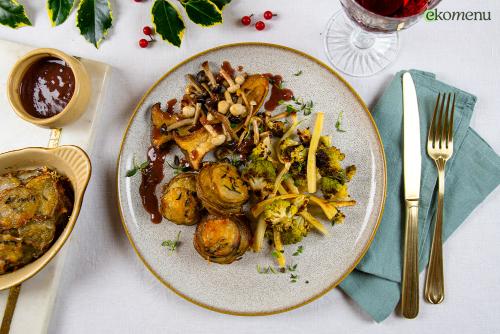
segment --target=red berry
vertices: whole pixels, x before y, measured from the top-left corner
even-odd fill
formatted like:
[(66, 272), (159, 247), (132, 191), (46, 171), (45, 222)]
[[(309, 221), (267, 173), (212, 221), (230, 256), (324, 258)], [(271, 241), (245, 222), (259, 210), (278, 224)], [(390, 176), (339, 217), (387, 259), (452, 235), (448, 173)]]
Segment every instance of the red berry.
[(260, 31), (261, 31), (265, 29), (265, 23), (262, 21), (258, 21), (257, 23), (256, 21), (255, 28)]
[(143, 27), (143, 33), (148, 36), (152, 35), (153, 32), (151, 27), (147, 26)]
[(139, 41), (139, 45), (141, 48), (145, 48), (148, 47), (149, 43), (146, 39), (140, 39)]
[(273, 16), (276, 16), (276, 14), (273, 14), (271, 11), (267, 10), (269, 11), (265, 11), (263, 15), (263, 17), (267, 20), (271, 20)]
[(133, 0), (136, 2), (142, 2), (142, 0)]
[(253, 16), (253, 14), (249, 16), (243, 16), (241, 19), (241, 23), (246, 26), (250, 25), (251, 23), (251, 16)]

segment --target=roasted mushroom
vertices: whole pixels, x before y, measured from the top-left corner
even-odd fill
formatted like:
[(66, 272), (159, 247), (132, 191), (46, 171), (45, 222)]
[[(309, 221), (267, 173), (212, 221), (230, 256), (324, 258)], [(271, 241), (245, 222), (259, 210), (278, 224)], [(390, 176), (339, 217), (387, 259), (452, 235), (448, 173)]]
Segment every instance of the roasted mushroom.
[(200, 215), (201, 205), (196, 195), (196, 174), (192, 173), (183, 173), (171, 179), (169, 183), (165, 185), (161, 199), (161, 212), (164, 217), (174, 223), (180, 225), (193, 225), (198, 222)]
[(248, 189), (241, 177), (236, 167), (228, 163), (207, 163), (201, 170), (197, 178), (197, 193), (204, 207), (210, 212), (216, 214), (237, 214), (241, 213), (243, 204), (249, 199)]
[(161, 104), (156, 102), (151, 108), (151, 119), (152, 123), (151, 134), (151, 144), (156, 148), (160, 148), (167, 143), (173, 139), (173, 135), (171, 131), (167, 131), (168, 127), (179, 121), (178, 115), (168, 111), (164, 112), (161, 108)]
[(203, 127), (185, 136), (174, 133), (173, 137), (176, 143), (185, 153), (186, 158), (194, 170), (198, 170), (199, 169), (204, 156), (209, 152), (221, 144), (219, 136), (223, 136), (223, 132), (219, 132), (218, 127), (212, 127), (214, 134), (212, 134), (204, 127)]
[(247, 224), (238, 218), (213, 215), (208, 215), (198, 224), (195, 233), (193, 242), (196, 250), (203, 258), (211, 262), (222, 264), (229, 264), (240, 258), (246, 252), (250, 245), (251, 237), (251, 232)]
[(269, 87), (269, 80), (261, 74), (255, 74), (257, 75), (252, 75), (248, 77), (242, 85), (241, 89), (244, 93), (249, 103), (252, 104), (252, 100), (255, 104), (253, 108), (254, 114), (259, 110), (265, 99), (268, 93)]

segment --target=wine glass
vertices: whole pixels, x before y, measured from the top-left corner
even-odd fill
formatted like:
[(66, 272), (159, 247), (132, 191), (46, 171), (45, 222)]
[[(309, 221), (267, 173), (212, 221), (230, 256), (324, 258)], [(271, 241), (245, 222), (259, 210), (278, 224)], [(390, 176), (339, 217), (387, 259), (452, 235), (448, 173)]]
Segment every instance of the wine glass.
[(425, 11), (433, 8), (442, 0), (340, 0), (343, 10), (335, 13), (328, 23), (324, 35), (325, 50), (328, 58), (335, 67), (346, 74), (359, 77), (372, 75), (382, 70), (396, 59), (399, 48), (399, 42), (398, 31), (408, 28), (418, 21)]

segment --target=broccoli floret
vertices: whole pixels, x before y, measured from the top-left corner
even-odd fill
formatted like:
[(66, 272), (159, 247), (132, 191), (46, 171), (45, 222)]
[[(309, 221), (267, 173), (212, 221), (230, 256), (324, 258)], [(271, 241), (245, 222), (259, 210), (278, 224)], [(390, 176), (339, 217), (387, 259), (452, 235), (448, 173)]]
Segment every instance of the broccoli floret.
[(298, 208), (296, 206), (285, 200), (278, 199), (266, 207), (263, 214), (266, 222), (274, 229), (281, 232), (282, 231), (289, 229), (292, 224), (292, 219), (294, 215), (298, 212)]
[(325, 198), (330, 199), (334, 197), (337, 198), (348, 198), (347, 185), (340, 183), (337, 179), (330, 177), (322, 177), (320, 180), (320, 187), (322, 191)]
[(290, 228), (282, 232), (281, 233), (281, 237), (283, 244), (294, 244), (300, 242), (308, 233), (311, 227), (309, 223), (301, 216), (294, 216)]
[(248, 183), (254, 194), (258, 200), (262, 200), (268, 196), (273, 191), (274, 185), (274, 181), (276, 177), (276, 172), (274, 166), (271, 161), (265, 160), (260, 159), (251, 161), (242, 171), (242, 178)]
[(349, 182), (352, 178), (353, 178), (356, 173), (356, 166), (354, 165), (350, 165), (352, 166), (348, 166), (345, 171), (346, 173), (346, 177)]
[(330, 147), (322, 146), (317, 149), (316, 155), (316, 165), (319, 169), (322, 176), (331, 176), (343, 169), (342, 168), (340, 162), (344, 160), (345, 156), (340, 150), (333, 146)]
[(307, 156), (307, 151), (305, 147), (297, 141), (288, 138), (281, 142), (279, 147), (281, 155), (285, 161), (294, 163), (295, 162), (300, 164), (305, 163)]
[(267, 159), (271, 156), (271, 144), (270, 139), (269, 137), (265, 137), (262, 141), (258, 142), (260, 143), (254, 147), (249, 157), (250, 160)]

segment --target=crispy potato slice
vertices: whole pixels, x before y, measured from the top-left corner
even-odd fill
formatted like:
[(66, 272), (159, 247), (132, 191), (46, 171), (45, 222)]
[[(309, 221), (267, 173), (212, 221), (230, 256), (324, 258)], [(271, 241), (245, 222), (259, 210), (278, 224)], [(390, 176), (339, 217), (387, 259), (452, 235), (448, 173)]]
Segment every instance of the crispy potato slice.
[(0, 176), (0, 193), (5, 190), (14, 188), (20, 185), (21, 183), (19, 179), (13, 176), (8, 175), (6, 176)]
[(18, 230), (20, 236), (25, 244), (31, 246), (34, 250), (34, 256), (37, 257), (41, 255), (50, 245), (54, 239), (56, 227), (55, 220), (52, 218), (36, 217), (29, 222)]
[(18, 186), (18, 187), (6, 190), (0, 193), (0, 229), (8, 229), (21, 227), (36, 214), (40, 203), (40, 198), (35, 190), (27, 188), (23, 186)]
[(8, 234), (0, 234), (0, 274), (3, 274), (16, 265), (21, 264), (23, 256), (22, 245), (21, 239)]
[(57, 208), (60, 202), (60, 194), (57, 182), (58, 182), (56, 177), (50, 173), (46, 173), (33, 178), (26, 184), (26, 188), (36, 191), (40, 199), (40, 203), (38, 208), (37, 213), (42, 216), (54, 216)]

